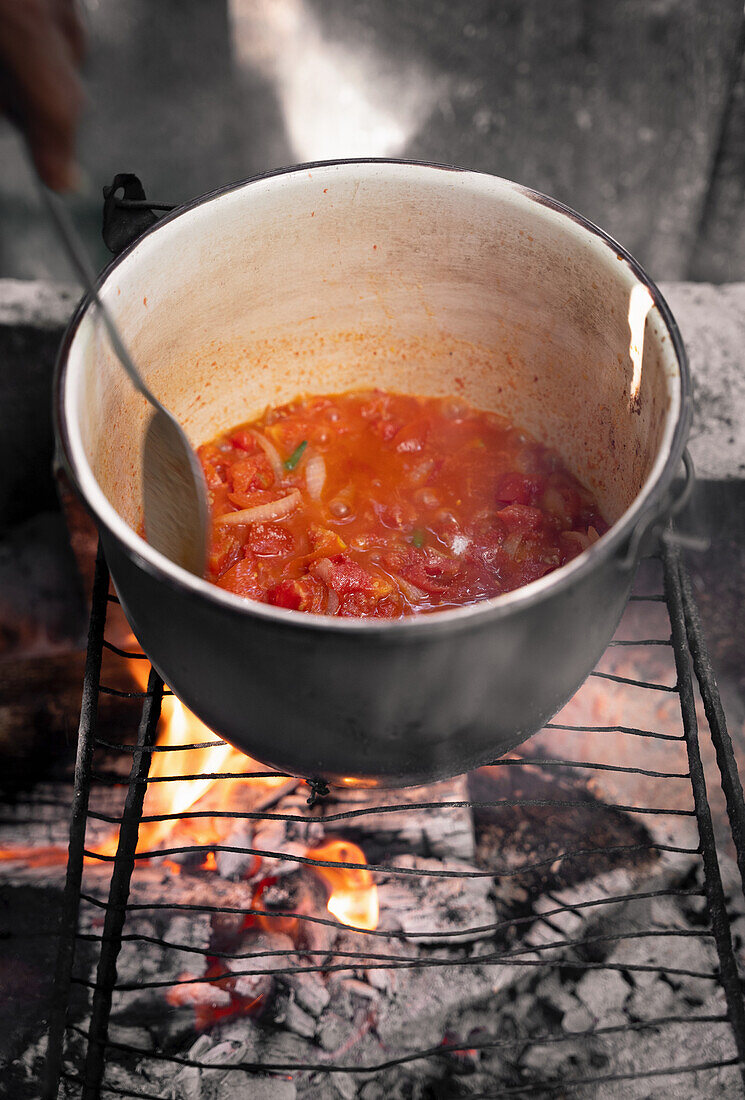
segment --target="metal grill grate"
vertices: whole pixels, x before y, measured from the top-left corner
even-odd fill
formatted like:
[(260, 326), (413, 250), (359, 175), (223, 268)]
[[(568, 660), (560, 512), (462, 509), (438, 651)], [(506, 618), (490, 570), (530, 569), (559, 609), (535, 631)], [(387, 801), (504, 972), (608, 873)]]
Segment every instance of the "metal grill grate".
[[(677, 841), (684, 827), (697, 826), (698, 843), (665, 842), (664, 830), (640, 831), (629, 844), (583, 845), (511, 865), (448, 870), (399, 863), (354, 864), (237, 845), (179, 845), (154, 852), (136, 851), (141, 822), (176, 818), (229, 817), (257, 821), (319, 822), (319, 791), (310, 791), (307, 813), (282, 814), (265, 810), (192, 811), (143, 817), (143, 803), (153, 754), (175, 750), (155, 744), (164, 687), (152, 669), (146, 692), (121, 693), (143, 703), (136, 744), (114, 744), (95, 726), (99, 693), (114, 691), (99, 681), (104, 648), (122, 658), (137, 657), (104, 639), (110, 580), (101, 552), (96, 571), (82, 706), (60, 945), (49, 1031), (45, 1096), (162, 1096), (143, 1086), (134, 1092), (108, 1071), (126, 1058), (215, 1070), (215, 1061), (204, 1061), (181, 1050), (146, 1049), (109, 1035), (112, 999), (145, 989), (173, 988), (174, 983), (158, 976), (123, 982), (116, 975), (123, 942), (200, 953), (208, 950), (128, 930), (137, 912), (174, 909), (194, 918), (198, 914), (267, 914), (261, 909), (209, 904), (209, 888), (193, 903), (162, 900), (155, 887), (135, 902), (130, 889), (149, 856), (183, 857), (208, 850), (277, 858), (302, 866), (366, 867), (378, 878), (472, 878), (506, 882), (541, 873), (559, 860), (565, 867), (601, 859), (612, 869), (614, 861), (644, 852), (694, 861), (699, 877), (690, 873), (684, 882), (660, 882), (660, 888), (589, 897), (586, 901), (554, 893), (555, 902), (539, 913), (514, 914), (464, 933), (488, 934), (489, 950), (472, 951), (472, 944), (408, 959), (390, 950), (396, 941), (420, 939), (436, 945), (442, 933), (346, 930), (363, 950), (270, 950), (275, 964), (261, 973), (283, 975), (364, 971), (492, 967), (494, 971), (522, 967), (521, 972), (564, 968), (575, 975), (596, 970), (663, 974), (669, 981), (689, 977), (720, 986), (726, 1010), (655, 1015), (647, 1020), (626, 1015), (611, 1025), (564, 1033), (560, 1026), (528, 1037), (531, 1046), (597, 1042), (624, 1034), (630, 1049), (646, 1031), (671, 1029), (670, 1064), (499, 1085), (499, 1096), (568, 1094), (585, 1086), (658, 1079), (672, 1088), (678, 1075), (695, 1074), (703, 1093), (724, 1067), (738, 1067), (745, 1074), (745, 1009), (698, 737), (692, 663), (711, 732), (739, 866), (745, 889), (745, 802), (688, 579), (673, 544), (663, 552), (664, 591), (632, 596), (632, 600), (658, 604), (667, 615), (671, 637), (617, 639), (612, 645), (673, 654), (675, 683), (654, 682), (599, 669), (592, 674), (621, 692), (643, 692), (655, 699), (678, 694), (682, 722), (676, 731), (629, 725), (549, 725), (555, 736), (625, 738), (636, 747), (633, 764), (613, 764), (576, 755), (558, 760), (552, 753), (518, 757), (513, 754), (480, 771), (518, 774), (528, 766), (571, 777), (590, 770), (685, 789), (674, 805), (638, 805), (609, 799), (529, 798), (516, 788), (510, 797), (484, 797), (449, 802), (395, 800), (324, 815), (323, 824), (348, 827), (367, 815), (491, 812), (497, 807), (522, 815), (581, 806), (583, 812), (626, 813), (636, 822), (659, 819), (669, 823), (669, 841)], [(300, 1075), (320, 1071), (370, 1080), (394, 1067), (504, 1050), (506, 1056), (526, 1045), (526, 1035), (504, 1035), (497, 1009), (491, 1014), (491, 1032), (364, 1062), (353, 1048), (347, 1057), (319, 1061), (236, 1061), (224, 1066), (225, 1072)], [(701, 926), (693, 928), (651, 928), (640, 921), (652, 899), (702, 899)], [(666, 937), (679, 944), (678, 966), (613, 961), (607, 952), (610, 945)], [(730, 1054), (687, 1063), (680, 1047), (681, 1029), (727, 1029)], [(122, 812), (113, 813), (90, 805), (93, 793), (122, 783), (121, 771), (102, 768), (96, 759), (132, 759)], [(623, 912), (623, 926), (603, 935), (565, 933), (564, 919), (587, 911)], [(256, 975), (260, 952), (208, 952), (226, 974)], [(86, 829), (97, 823), (119, 827), (116, 856), (105, 856), (86, 848)], [(98, 893), (82, 891), (85, 858), (109, 864), (114, 868)], [(541, 921), (551, 934), (541, 942), (505, 946), (500, 936)], [(711, 969), (687, 965), (687, 943), (704, 940), (713, 949)], [(272, 915), (292, 917), (311, 925), (339, 928), (334, 918), (272, 909)], [(71, 1019), (70, 994), (74, 986), (88, 991), (87, 1015)], [(81, 943), (98, 952), (95, 981), (80, 967)], [(676, 764), (661, 768), (651, 748), (662, 743)], [(224, 971), (224, 964), (245, 959), (245, 969)], [(225, 772), (210, 777), (220, 780), (240, 777)], [(185, 776), (160, 777), (162, 783)]]

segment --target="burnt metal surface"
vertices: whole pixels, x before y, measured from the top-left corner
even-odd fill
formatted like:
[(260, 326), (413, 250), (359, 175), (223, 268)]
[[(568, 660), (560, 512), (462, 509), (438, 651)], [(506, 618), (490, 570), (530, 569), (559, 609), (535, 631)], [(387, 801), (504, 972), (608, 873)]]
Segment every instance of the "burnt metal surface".
[[(686, 956), (686, 940), (681, 938), (679, 957), (671, 967), (625, 966), (590, 954), (581, 961), (556, 958), (556, 948), (571, 949), (573, 940), (558, 938), (533, 948), (538, 960), (517, 959), (526, 952), (496, 951), (475, 961), (547, 969), (566, 965), (585, 972), (657, 970), (667, 980), (688, 974), (720, 984), (725, 996), (726, 1016), (691, 1010), (688, 1016), (657, 1015), (641, 1022), (629, 1017), (608, 1027), (539, 1036), (538, 1043), (586, 1042), (621, 1033), (631, 1045), (641, 1042), (645, 1030), (685, 1026), (693, 1038), (694, 1028), (730, 1024), (737, 1056), (680, 1064), (680, 1049), (671, 1045), (669, 1066), (647, 1066), (642, 1055), (634, 1072), (595, 1073), (500, 1088), (499, 1095), (555, 1095), (631, 1081), (675, 1081), (688, 1074), (713, 1075), (735, 1065), (745, 1075), (745, 1006), (715, 838), (698, 729), (693, 672), (709, 719), (740, 871), (745, 866), (742, 791), (691, 588), (675, 541), (668, 540), (663, 551), (664, 590), (632, 596), (632, 600), (666, 609), (672, 635), (612, 642), (616, 646), (672, 647), (677, 677), (674, 685), (597, 670), (593, 675), (621, 689), (679, 696), (681, 730), (676, 734), (627, 726), (574, 727), (553, 722), (554, 729), (590, 729), (629, 738), (638, 744), (631, 767), (617, 766), (614, 771), (688, 782), (693, 808), (625, 805), (609, 800), (591, 803), (568, 777), (563, 786), (534, 790), (540, 797), (526, 797), (519, 783), (526, 765), (596, 769), (609, 766), (575, 759), (507, 758), (480, 770), (469, 784), (469, 802), (424, 803), (406, 801), (405, 792), (386, 792), (386, 805), (328, 816), (353, 828), (360, 815), (404, 809), (410, 815), (435, 812), (455, 815), (466, 805), (486, 823), (507, 812), (512, 830), (535, 813), (558, 817), (562, 807), (577, 806), (601, 815), (607, 827), (613, 818), (631, 810), (635, 822), (628, 849), (640, 860), (661, 852), (682, 853), (699, 864), (704, 889), (669, 887), (576, 903), (558, 904), (545, 915), (555, 919), (588, 906), (618, 907), (632, 901), (680, 896), (703, 899), (707, 919), (700, 931), (658, 931), (622, 918), (613, 939), (629, 941), (664, 935), (705, 937), (715, 948), (717, 963), (710, 973), (697, 972)], [(168, 750), (153, 743), (164, 685), (152, 670), (146, 691), (129, 693), (144, 704), (137, 743), (111, 746), (95, 729), (96, 698), (111, 689), (99, 682), (102, 647), (130, 656), (103, 638), (108, 576), (100, 557), (95, 589), (75, 783), (75, 798), (58, 967), (55, 984), (44, 1097), (54, 1099), (63, 1080), (67, 1096), (133, 1095), (152, 1096), (145, 1083), (139, 1092), (124, 1090), (106, 1076), (108, 1067), (131, 1056), (168, 1062), (173, 1071), (215, 1069), (215, 1062), (114, 1040), (108, 1035), (112, 995), (118, 991), (175, 986), (161, 976), (135, 983), (117, 982), (116, 961), (127, 935), (126, 920), (137, 909), (167, 907), (157, 896), (145, 906), (130, 901), (130, 879), (138, 861), (156, 854), (170, 856), (221, 850), (219, 845), (180, 846), (155, 853), (137, 852), (138, 831), (152, 754)], [(319, 1068), (330, 1075), (371, 1075), (420, 1060), (467, 1059), (489, 1051), (518, 1049), (526, 1037), (506, 1034), (496, 1013), (487, 1033), (462, 1039), (446, 1035), (441, 1044), (372, 1063), (328, 1055), (316, 1066), (301, 1062), (231, 1062), (225, 1070), (261, 1075), (268, 1072), (290, 1074)], [(619, 846), (601, 830), (574, 837), (556, 836), (561, 858), (548, 849), (539, 862), (495, 873), (494, 868), (461, 872), (470, 877), (519, 876), (544, 863), (547, 881), (560, 861), (572, 867), (569, 883), (614, 866)], [(87, 810), (89, 790), (96, 779), (92, 764), (92, 745), (130, 755), (132, 761), (126, 801), (121, 817)], [(377, 950), (307, 965), (298, 951), (278, 951), (277, 974), (347, 972), (361, 966), (399, 968), (469, 966), (474, 960), (403, 959)], [(659, 814), (696, 822), (699, 840), (697, 847), (661, 843), (644, 825)], [(115, 856), (98, 855), (85, 847), (85, 816), (119, 825), (119, 845)], [(81, 893), (83, 856), (109, 862), (113, 870), (106, 898)], [(689, 768), (683, 773), (655, 770), (646, 756), (659, 741), (685, 745)], [(371, 859), (370, 870), (423, 878), (428, 890), (456, 871), (437, 872), (426, 860), (411, 867), (375, 865)], [(94, 982), (75, 972), (75, 949), (82, 939), (100, 944), (98, 972)], [(267, 913), (266, 909), (232, 910), (206, 889), (198, 904), (166, 904), (185, 913)], [(71, 983), (89, 989), (93, 1014), (85, 1027), (67, 1015)], [(76, 917), (82, 901), (102, 913), (103, 932), (93, 936), (76, 934)], [(280, 857), (299, 864), (356, 869), (359, 865), (287, 853)], [(222, 816), (268, 822), (283, 815), (262, 811), (221, 811)], [(319, 823), (312, 805), (325, 797), (321, 789), (311, 789), (307, 813), (292, 817), (295, 822)], [(146, 818), (146, 821), (205, 817), (204, 810)], [(258, 848), (231, 846), (227, 851), (248, 856), (274, 855)], [(320, 925), (334, 923), (296, 912), (296, 919)], [(396, 938), (389, 932), (378, 930), (376, 943)], [(72, 1038), (78, 1042), (77, 1058), (71, 1050)], [(82, 1036), (86, 1057), (79, 1057)]]
[(148, 202), (144, 188), (139, 178), (131, 173), (118, 173), (110, 184), (103, 188), (104, 203), (102, 232), (103, 240), (110, 252), (117, 255), (135, 241), (143, 233), (159, 220), (159, 214), (155, 211), (164, 212), (174, 209), (174, 205)]

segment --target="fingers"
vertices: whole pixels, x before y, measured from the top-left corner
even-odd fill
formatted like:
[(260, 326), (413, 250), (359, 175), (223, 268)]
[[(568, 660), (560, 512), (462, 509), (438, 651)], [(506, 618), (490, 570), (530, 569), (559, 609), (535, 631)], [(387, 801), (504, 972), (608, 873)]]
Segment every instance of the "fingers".
[[(83, 93), (73, 50), (82, 47), (82, 38), (76, 38), (74, 5), (67, 0), (0, 0), (0, 64), (4, 71), (2, 84), (5, 109), (24, 132), (39, 174), (46, 184), (56, 190), (72, 189), (77, 183), (74, 148), (77, 125), (83, 103)], [(66, 21), (64, 31), (59, 21), (60, 17)]]

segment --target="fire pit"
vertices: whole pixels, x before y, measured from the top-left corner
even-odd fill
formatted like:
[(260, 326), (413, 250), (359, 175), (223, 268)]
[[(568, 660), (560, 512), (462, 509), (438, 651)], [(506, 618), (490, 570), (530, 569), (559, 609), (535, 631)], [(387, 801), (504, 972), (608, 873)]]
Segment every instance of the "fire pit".
[[(313, 790), (289, 776), (268, 772), (217, 739), (180, 705), (127, 640), (101, 555), (95, 581), (67, 864), (58, 837), (24, 850), (3, 839), (4, 873), (19, 885), (58, 883), (65, 872), (64, 909), (49, 1031), (31, 1046), (15, 1068), (19, 1091), (43, 1079), (45, 1097), (314, 1097), (577, 1095), (600, 1097), (740, 1095), (745, 1046), (745, 1011), (738, 972), (745, 902), (735, 864), (718, 858), (703, 768), (691, 665), (693, 659), (726, 793), (741, 872), (744, 805), (687, 578), (672, 542), (661, 561), (646, 565), (617, 636), (593, 675), (555, 721), (516, 753), (465, 777), (405, 791)], [(112, 692), (142, 712), (136, 740), (114, 739), (96, 721), (101, 698)], [(127, 668), (136, 670), (137, 689), (119, 687)]]

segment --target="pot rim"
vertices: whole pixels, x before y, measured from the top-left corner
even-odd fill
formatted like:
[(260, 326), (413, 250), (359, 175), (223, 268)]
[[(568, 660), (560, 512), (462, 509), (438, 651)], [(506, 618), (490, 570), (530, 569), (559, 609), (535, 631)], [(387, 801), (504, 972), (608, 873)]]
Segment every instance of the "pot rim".
[(65, 406), (66, 381), (70, 350), (82, 320), (92, 305), (89, 295), (83, 295), (64, 333), (56, 361), (54, 401), (55, 428), (65, 466), (98, 525), (123, 544), (137, 565), (170, 587), (221, 606), (228, 612), (269, 620), (278, 627), (306, 630), (314, 634), (325, 631), (381, 636), (388, 642), (500, 619), (542, 600), (548, 593), (559, 593), (614, 556), (621, 571), (620, 557), (637, 527), (656, 508), (660, 516), (666, 511), (662, 499), (672, 481), (683, 452), (692, 416), (692, 388), (687, 356), (677, 323), (659, 288), (630, 253), (599, 226), (561, 202), (525, 186), (491, 174), (446, 164), (401, 158), (344, 158), (309, 162), (261, 173), (205, 193), (169, 211), (108, 263), (99, 276), (96, 288), (101, 289), (119, 266), (148, 237), (185, 214), (226, 195), (261, 182), (310, 171), (369, 165), (456, 173), (496, 183), (566, 218), (604, 244), (619, 261), (624, 261), (637, 283), (646, 287), (669, 336), (679, 371), (680, 404), (665, 458), (661, 450), (640, 492), (602, 538), (567, 564), (536, 580), (513, 591), (468, 605), (392, 620), (344, 618), (292, 611), (240, 597), (184, 570), (153, 548), (125, 522), (102, 491), (82, 450), (76, 456)]

